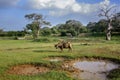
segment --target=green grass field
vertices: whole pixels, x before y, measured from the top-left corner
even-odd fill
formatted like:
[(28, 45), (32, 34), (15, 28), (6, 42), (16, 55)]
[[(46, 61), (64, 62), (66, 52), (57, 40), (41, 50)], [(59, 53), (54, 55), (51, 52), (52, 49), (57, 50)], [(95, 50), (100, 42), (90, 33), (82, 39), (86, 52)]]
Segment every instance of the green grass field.
[[(58, 63), (53, 62), (53, 63), (44, 59), (45, 58), (51, 57), (55, 56), (64, 57), (67, 59), (73, 59), (86, 57), (89, 58), (104, 58), (119, 62), (120, 64), (120, 37), (119, 39), (115, 37), (114, 40), (110, 41), (106, 41), (102, 38), (85, 38), (75, 39), (71, 39), (73, 47), (73, 51), (71, 52), (67, 52), (69, 51), (65, 49), (63, 52), (60, 52), (60, 50), (54, 48), (54, 44), (58, 42), (54, 41), (46, 42), (35, 42), (31, 40), (0, 40), (0, 80), (77, 80), (73, 78), (72, 77), (67, 71), (60, 71), (59, 68), (62, 62)], [(33, 64), (41, 64), (46, 65), (49, 67), (54, 67), (53, 69), (51, 68), (52, 69), (48, 72), (43, 74), (29, 75), (22, 75), (8, 74), (7, 71), (11, 66), (22, 64)], [(115, 77), (111, 78), (113, 80), (120, 80), (120, 70), (118, 71)], [(115, 76), (115, 73), (114, 74)]]

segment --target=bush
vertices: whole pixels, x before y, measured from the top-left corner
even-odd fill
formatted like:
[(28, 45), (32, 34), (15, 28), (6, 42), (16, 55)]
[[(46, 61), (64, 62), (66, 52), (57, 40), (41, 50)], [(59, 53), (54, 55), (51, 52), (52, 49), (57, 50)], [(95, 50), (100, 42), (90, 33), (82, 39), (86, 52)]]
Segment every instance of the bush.
[(51, 38), (47, 37), (49, 38), (43, 37), (45, 38), (41, 37), (43, 38), (33, 40), (33, 42), (56, 42), (60, 40), (57, 38), (53, 38), (49, 37)]
[(66, 31), (61, 31), (60, 37), (61, 36), (67, 36), (67, 35)]
[(115, 70), (111, 70), (109, 74), (107, 76), (110, 80), (119, 78), (120, 80), (120, 69), (113, 69)]
[(40, 38), (42, 39), (38, 39), (32, 40), (35, 42), (51, 42), (51, 40), (47, 38)]
[(49, 30), (45, 30), (41, 32), (42, 36), (50, 36), (51, 35), (51, 31)]
[(67, 33), (71, 33), (72, 36), (77, 36), (77, 32), (74, 30), (71, 30), (67, 31)]
[(19, 36), (17, 37), (25, 36), (25, 32), (23, 31), (9, 31), (5, 32), (1, 32), (0, 34), (0, 37), (8, 37)]

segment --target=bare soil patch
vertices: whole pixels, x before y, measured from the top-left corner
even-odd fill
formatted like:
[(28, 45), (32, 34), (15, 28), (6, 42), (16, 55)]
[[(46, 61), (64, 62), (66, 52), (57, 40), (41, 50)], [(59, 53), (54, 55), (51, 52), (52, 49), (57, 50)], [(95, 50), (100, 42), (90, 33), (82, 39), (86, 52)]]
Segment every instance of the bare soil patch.
[(7, 72), (7, 73), (12, 74), (25, 75), (30, 75), (39, 74), (42, 73), (40, 74), (48, 72), (50, 70), (48, 68), (39, 66), (32, 65), (28, 64), (23, 64), (25, 65), (19, 65), (11, 67)]

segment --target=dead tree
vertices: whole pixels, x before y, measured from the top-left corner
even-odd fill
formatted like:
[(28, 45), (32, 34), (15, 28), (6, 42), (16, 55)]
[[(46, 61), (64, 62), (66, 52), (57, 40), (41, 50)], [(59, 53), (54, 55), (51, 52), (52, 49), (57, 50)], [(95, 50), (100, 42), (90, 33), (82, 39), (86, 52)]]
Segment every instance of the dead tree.
[(115, 6), (116, 5), (109, 6), (111, 5), (104, 4), (102, 8), (100, 10), (100, 14), (99, 15), (100, 17), (104, 17), (106, 19), (107, 23), (108, 27), (107, 25), (105, 32), (106, 32), (106, 40), (111, 40), (111, 31), (113, 27), (112, 26), (112, 19), (113, 21), (112, 17), (113, 19), (115, 12), (115, 8), (114, 10)]

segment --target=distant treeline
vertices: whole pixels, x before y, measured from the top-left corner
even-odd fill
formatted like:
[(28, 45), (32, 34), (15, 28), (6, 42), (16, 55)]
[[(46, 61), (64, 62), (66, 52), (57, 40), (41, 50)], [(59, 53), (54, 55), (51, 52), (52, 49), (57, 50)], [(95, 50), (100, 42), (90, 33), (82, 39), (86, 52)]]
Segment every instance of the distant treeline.
[(20, 36), (25, 36), (26, 32), (25, 34), (25, 31), (0, 31), (0, 37), (10, 37), (17, 36), (22, 37)]
[[(108, 26), (108, 21), (103, 19), (102, 19), (97, 22), (89, 22), (85, 27), (80, 21), (74, 20), (67, 20), (65, 23), (61, 24), (56, 24), (58, 25), (51, 27), (53, 28), (47, 27), (40, 28), (42, 27), (40, 27), (39, 31), (39, 35), (42, 36), (67, 36), (71, 37), (76, 36), (87, 36), (85, 35), (90, 36), (101, 36), (105, 35), (107, 26)], [(34, 24), (28, 24), (30, 25), (26, 26), (25, 30), (21, 31), (5, 31), (1, 29), (0, 30), (0, 37), (5, 37), (5, 36), (9, 37), (14, 36), (20, 37), (21, 36), (25, 36), (26, 34), (31, 35), (32, 35), (34, 31), (35, 34), (38, 29), (36, 31), (36, 25)], [(115, 18), (114, 16), (112, 23), (112, 28), (113, 26), (111, 33), (112, 31), (112, 35), (120, 35), (120, 13), (118, 13), (117, 13)], [(88, 35), (89, 34), (91, 35)]]

